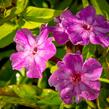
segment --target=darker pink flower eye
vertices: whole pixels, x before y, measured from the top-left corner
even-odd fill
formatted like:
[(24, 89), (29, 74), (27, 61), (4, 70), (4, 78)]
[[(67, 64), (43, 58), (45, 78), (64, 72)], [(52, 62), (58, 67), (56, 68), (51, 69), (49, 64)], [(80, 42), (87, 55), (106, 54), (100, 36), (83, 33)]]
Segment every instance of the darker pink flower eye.
[(33, 50), (32, 54), (35, 55), (37, 52), (37, 48), (36, 46)]
[(91, 26), (86, 24), (83, 24), (82, 27), (86, 30), (91, 30)]
[(78, 84), (81, 80), (81, 75), (79, 74), (73, 74), (72, 77), (72, 81), (73, 85), (74, 85)]

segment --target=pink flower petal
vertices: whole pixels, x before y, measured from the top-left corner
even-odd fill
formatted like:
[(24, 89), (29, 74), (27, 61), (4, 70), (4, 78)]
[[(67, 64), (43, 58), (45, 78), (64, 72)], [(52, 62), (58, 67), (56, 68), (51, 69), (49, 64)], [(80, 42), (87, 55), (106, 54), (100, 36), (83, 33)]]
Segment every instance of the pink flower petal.
[(38, 45), (38, 49), (37, 54), (41, 57), (43, 57), (43, 59), (47, 60), (51, 58), (51, 57), (55, 55), (56, 51), (56, 48), (52, 42), (52, 38), (49, 38), (46, 40), (41, 44), (40, 45), (39, 47)]
[(65, 62), (66, 67), (72, 70), (72, 73), (76, 73), (76, 72), (80, 73), (82, 68), (83, 60), (82, 56), (77, 54), (68, 54), (64, 57), (63, 61)]
[(32, 78), (41, 78), (42, 77), (42, 73), (40, 69), (40, 67), (34, 60), (29, 67), (27, 73), (26, 72), (27, 76), (27, 77)]
[(97, 80), (101, 75), (102, 71), (102, 67), (100, 63), (97, 61), (95, 60), (97, 59), (90, 58), (84, 62), (83, 66), (82, 70), (83, 69), (84, 74), (83, 78), (89, 78), (87, 79), (94, 81), (92, 80)]
[(21, 29), (16, 32), (16, 37), (15, 35), (14, 41), (16, 42), (17, 46), (17, 51), (23, 51), (25, 49), (31, 48), (29, 47), (32, 46), (36, 44), (34, 37), (33, 37), (31, 32), (27, 29)]
[(92, 24), (94, 20), (95, 16), (96, 13), (94, 8), (91, 6), (89, 6), (83, 9), (79, 12), (77, 13), (77, 17), (81, 19), (82, 20), (86, 21), (90, 24)]
[(80, 88), (81, 87), (85, 87), (85, 90), (82, 90), (81, 88), (81, 92), (80, 96), (86, 99), (87, 100), (95, 100), (99, 95), (99, 91), (95, 90), (94, 90), (86, 85), (85, 84), (81, 84)]
[(21, 70), (21, 68), (24, 68), (26, 64), (25, 62), (26, 54), (25, 54), (22, 52), (15, 52), (17, 53), (13, 53), (10, 57), (11, 62), (12, 60), (12, 65), (13, 69), (17, 70)]

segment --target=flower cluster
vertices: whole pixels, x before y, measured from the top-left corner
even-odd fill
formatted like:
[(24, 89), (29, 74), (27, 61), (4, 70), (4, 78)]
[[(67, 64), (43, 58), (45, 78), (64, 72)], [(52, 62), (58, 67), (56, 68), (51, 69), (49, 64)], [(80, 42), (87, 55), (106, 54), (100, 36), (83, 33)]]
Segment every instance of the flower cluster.
[[(52, 37), (48, 37), (50, 31), (53, 35), (58, 44), (64, 44), (69, 41), (74, 45), (88, 45), (89, 43), (94, 44), (98, 44), (102, 46), (103, 47), (108, 47), (109, 45), (109, 38), (108, 34), (109, 30), (109, 23), (104, 17), (100, 15), (96, 15), (96, 11), (95, 10), (92, 6), (89, 6), (83, 9), (75, 15), (72, 14), (69, 10), (65, 10), (61, 15), (56, 18), (55, 19), (56, 24), (55, 26), (51, 26), (45, 25), (41, 28), (40, 34), (36, 37), (33, 36), (31, 32), (27, 29), (21, 29), (16, 32), (16, 37), (15, 35), (14, 41), (16, 45), (17, 52), (12, 54), (10, 57), (11, 62), (12, 60), (12, 65), (13, 69), (18, 70), (20, 71), (22, 68), (26, 68), (27, 72), (26, 73), (28, 78), (41, 78), (43, 72), (46, 68), (46, 62), (52, 57), (56, 54), (56, 48), (52, 41), (53, 39)], [(97, 98), (99, 94), (100, 90), (100, 84), (99, 79), (101, 75), (102, 71), (102, 66), (96, 59), (92, 58), (87, 59), (84, 63), (82, 54), (78, 53), (66, 53), (62, 61), (58, 61), (57, 63), (58, 69), (50, 76), (49, 80), (49, 84), (50, 86), (54, 86), (59, 92), (62, 99), (65, 103), (69, 104), (73, 102), (78, 102), (84, 98), (84, 99), (89, 100), (93, 100)]]
[(104, 47), (108, 47), (109, 45), (109, 36), (107, 34), (109, 31), (109, 23), (104, 17), (100, 15), (96, 15), (96, 11), (95, 10), (92, 6), (89, 6), (83, 9), (74, 16), (69, 10), (65, 10), (59, 17), (57, 17), (55, 21), (56, 21), (57, 25), (54, 27), (49, 27), (51, 28), (50, 30), (52, 31), (56, 41), (57, 41), (58, 44), (65, 44), (69, 39), (72, 43), (72, 44), (76, 45), (80, 44), (81, 45), (86, 45), (90, 43), (95, 44), (99, 44)]

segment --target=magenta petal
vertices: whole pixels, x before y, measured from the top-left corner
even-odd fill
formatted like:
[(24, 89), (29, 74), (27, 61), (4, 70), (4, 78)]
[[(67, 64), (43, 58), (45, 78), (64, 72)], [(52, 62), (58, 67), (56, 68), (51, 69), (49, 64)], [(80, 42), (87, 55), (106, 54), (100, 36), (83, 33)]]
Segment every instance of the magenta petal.
[(41, 57), (37, 55), (36, 57), (35, 55), (35, 63), (40, 67), (40, 71), (43, 72), (46, 68), (46, 63), (45, 59), (42, 58), (44, 57)]
[(40, 45), (39, 47), (38, 45), (38, 49), (37, 53), (41, 58), (42, 56), (44, 60), (47, 60), (54, 56), (56, 52), (56, 48), (54, 44), (52, 42), (52, 38), (49, 38), (46, 40), (41, 44)]
[(11, 62), (12, 60), (12, 65), (13, 69), (17, 70), (21, 70), (21, 68), (24, 68), (26, 64), (25, 61), (26, 55), (22, 52), (15, 52), (17, 53), (13, 53), (10, 57)]
[(95, 23), (93, 24), (94, 26), (94, 30), (102, 33), (108, 33), (109, 31), (109, 21), (106, 21), (106, 18), (103, 17), (105, 16), (97, 15), (95, 19)]
[(81, 87), (85, 87), (85, 90), (82, 90), (81, 88), (81, 95), (79, 95), (87, 100), (95, 100), (99, 95), (99, 91), (95, 90), (94, 90), (86, 85), (85, 84), (81, 84)]
[(27, 77), (32, 78), (41, 78), (42, 76), (40, 68), (38, 64), (34, 61), (33, 61), (29, 67), (27, 73)]
[(24, 49), (31, 48), (29, 47), (35, 45), (35, 43), (36, 43), (34, 38), (33, 37), (31, 32), (27, 29), (21, 29), (16, 32), (16, 37), (15, 35), (14, 41), (16, 42), (17, 46), (17, 50), (19, 51), (23, 51)]
[[(49, 81), (50, 86), (54, 86), (60, 83), (61, 84), (66, 85), (63, 83), (67, 83), (66, 84), (70, 82), (68, 81), (70, 73), (68, 72), (63, 72), (66, 70), (62, 69), (60, 69), (56, 71), (50, 76)], [(64, 81), (63, 79), (64, 77)]]
[(62, 88), (60, 95), (63, 100), (66, 104), (71, 104), (72, 102), (73, 91), (74, 90), (68, 87), (67, 87), (63, 89)]
[(90, 24), (92, 24), (94, 20), (95, 16), (96, 13), (94, 8), (91, 6), (89, 6), (83, 9), (79, 12), (77, 13), (77, 17), (81, 19), (82, 20), (86, 21)]
[(84, 79), (84, 76), (82, 82), (88, 87), (94, 90), (99, 91), (100, 91), (100, 84), (99, 80), (94, 81), (88, 80), (89, 79), (85, 77)]
[(62, 29), (59, 27), (58, 27), (53, 31), (53, 35), (55, 39), (58, 44), (65, 44), (68, 40), (68, 36), (63, 29), (63, 32)]
[(74, 32), (73, 33), (69, 35), (69, 38), (71, 42), (75, 45), (82, 44), (83, 46), (83, 40), (81, 36), (79, 35), (82, 33), (78, 33)]
[(60, 22), (64, 27), (68, 27), (68, 26), (73, 24), (75, 20), (76, 21), (77, 20), (76, 17), (77, 16), (75, 16), (70, 12), (72, 11), (66, 10), (60, 15)]
[(102, 67), (100, 63), (97, 61), (95, 60), (97, 59), (89, 58), (88, 61), (87, 59), (83, 65), (83, 69), (82, 67), (84, 73), (84, 77), (82, 78), (86, 78), (93, 81), (93, 80), (97, 80), (101, 75), (102, 71)]
[(72, 18), (72, 12), (70, 10), (66, 10), (61, 14), (60, 19), (67, 18)]
[(48, 29), (45, 25), (41, 30), (40, 33), (36, 38), (37, 46), (39, 46), (45, 42), (43, 41), (46, 41), (48, 37)]
[(81, 55), (77, 54), (68, 54), (64, 57), (63, 61), (65, 62), (66, 67), (72, 70), (72, 73), (79, 72), (81, 72), (83, 61), (83, 59)]
[(89, 37), (90, 33), (86, 31), (87, 32), (83, 31), (85, 32), (82, 32), (81, 36), (83, 40), (83, 45), (87, 45), (89, 42)]
[(109, 45), (109, 37), (107, 36), (103, 36), (103, 34), (100, 34), (96, 36), (95, 35), (91, 33), (90, 40), (91, 43), (94, 44), (98, 44), (104, 47), (108, 47)]

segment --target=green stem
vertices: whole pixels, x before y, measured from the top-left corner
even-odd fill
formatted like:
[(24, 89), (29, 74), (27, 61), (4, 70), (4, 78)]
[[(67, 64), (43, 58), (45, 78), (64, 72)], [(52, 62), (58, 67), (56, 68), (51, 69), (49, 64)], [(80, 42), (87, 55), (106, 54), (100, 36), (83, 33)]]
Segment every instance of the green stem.
[(101, 78), (99, 78), (99, 80), (100, 82), (109, 83), (109, 79)]

